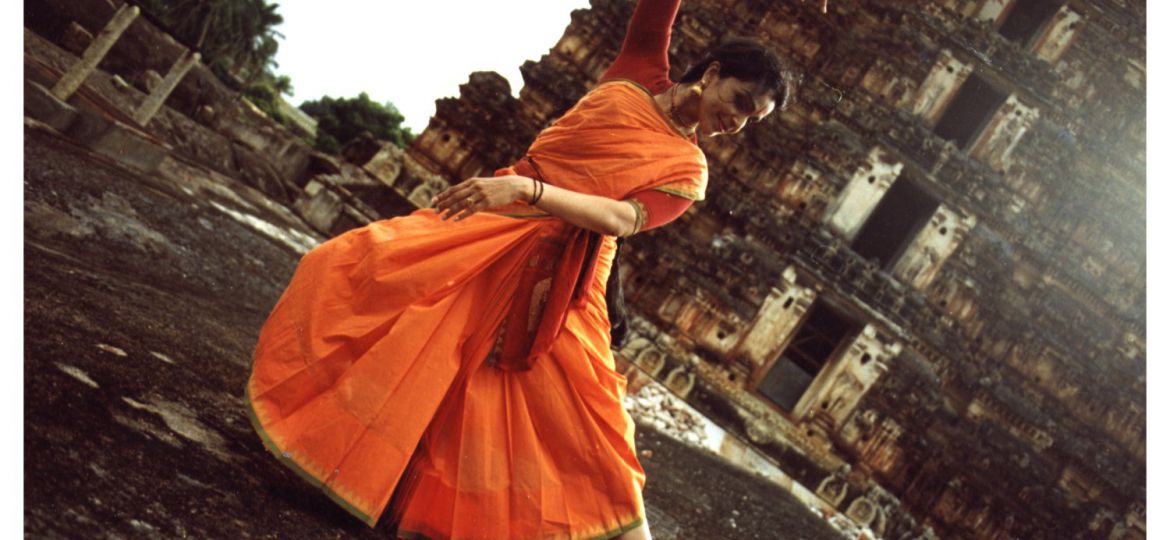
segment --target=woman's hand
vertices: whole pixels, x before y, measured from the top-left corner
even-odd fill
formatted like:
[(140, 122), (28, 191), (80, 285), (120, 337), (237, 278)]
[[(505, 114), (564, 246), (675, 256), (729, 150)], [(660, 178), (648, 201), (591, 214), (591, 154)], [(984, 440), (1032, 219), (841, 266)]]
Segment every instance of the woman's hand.
[(457, 222), (480, 211), (508, 204), (517, 200), (531, 197), (534, 183), (530, 178), (517, 175), (506, 175), (495, 177), (473, 177), (445, 190), (431, 200), (435, 209), (444, 220), (454, 217)]

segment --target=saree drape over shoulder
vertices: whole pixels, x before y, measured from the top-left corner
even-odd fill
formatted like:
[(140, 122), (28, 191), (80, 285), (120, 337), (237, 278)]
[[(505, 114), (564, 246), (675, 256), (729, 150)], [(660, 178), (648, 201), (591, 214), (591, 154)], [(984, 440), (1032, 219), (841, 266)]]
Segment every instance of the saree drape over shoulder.
[[(373, 223), (328, 241), (305, 255), (261, 332), (246, 393), (254, 425), (268, 448), (281, 460), (372, 527), (397, 491), (392, 509), (401, 535), (443, 538), (588, 538), (612, 536), (639, 525), (644, 514), (640, 492), (645, 478), (634, 451), (633, 424), (621, 405), (626, 380), (614, 370), (604, 293), (615, 245), (613, 237), (600, 237), (595, 259), (564, 268), (586, 237), (581, 230), (521, 202), (460, 221), (442, 221), (432, 209)], [(640, 190), (656, 189), (700, 200), (706, 185), (706, 162), (700, 150), (672, 128), (645, 90), (628, 82), (609, 82), (596, 88), (535, 140), (519, 169), (526, 173), (533, 162), (548, 184), (621, 200)], [(510, 327), (526, 337), (519, 360), (510, 366), (495, 362)], [(576, 294), (556, 308), (556, 297)]]

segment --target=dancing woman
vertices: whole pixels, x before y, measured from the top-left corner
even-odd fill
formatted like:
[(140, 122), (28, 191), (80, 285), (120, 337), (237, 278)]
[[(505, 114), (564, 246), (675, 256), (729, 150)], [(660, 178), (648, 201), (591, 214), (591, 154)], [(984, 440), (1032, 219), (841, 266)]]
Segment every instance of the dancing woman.
[(667, 46), (680, 0), (640, 0), (620, 54), (595, 88), (534, 140), (523, 160), (489, 178), (472, 178), (439, 194), (432, 208), (346, 232), (306, 254), (261, 332), (246, 393), (253, 423), (267, 447), (289, 466), (371, 527), (389, 504), (400, 537), (510, 539), (649, 538), (641, 492), (646, 478), (634, 451), (634, 424), (621, 405), (626, 379), (614, 371), (606, 296), (617, 238), (672, 222), (705, 193), (708, 167), (696, 139), (730, 134), (784, 106), (793, 88), (777, 56), (755, 42), (737, 39), (714, 49), (674, 84), (668, 79)]

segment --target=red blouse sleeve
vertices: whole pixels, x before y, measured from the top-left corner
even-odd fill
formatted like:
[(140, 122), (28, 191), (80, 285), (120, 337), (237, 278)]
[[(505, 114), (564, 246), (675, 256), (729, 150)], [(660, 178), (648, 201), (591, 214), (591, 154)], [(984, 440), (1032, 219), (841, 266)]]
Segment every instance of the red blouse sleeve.
[(649, 230), (671, 222), (680, 216), (693, 204), (692, 200), (670, 194), (665, 192), (653, 190), (647, 190), (633, 194), (627, 201), (631, 202), (639, 214), (641, 225), (638, 229), (639, 232)]
[(668, 51), (672, 26), (678, 12), (681, 0), (639, 0), (632, 17), (619, 55), (599, 80), (624, 79), (636, 82), (646, 87), (653, 93), (659, 93), (670, 87)]

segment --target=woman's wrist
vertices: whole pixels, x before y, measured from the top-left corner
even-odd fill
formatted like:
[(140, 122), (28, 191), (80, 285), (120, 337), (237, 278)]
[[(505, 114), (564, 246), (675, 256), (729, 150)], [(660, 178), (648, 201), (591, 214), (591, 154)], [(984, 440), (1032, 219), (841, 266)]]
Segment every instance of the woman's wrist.
[(516, 195), (514, 199), (533, 205), (539, 202), (542, 197), (544, 190), (543, 182), (534, 178), (521, 175), (515, 175), (515, 179), (513, 185)]
[(535, 188), (534, 179), (521, 175), (514, 175), (512, 185), (515, 195), (513, 198), (514, 200), (528, 202), (532, 200), (536, 193)]

